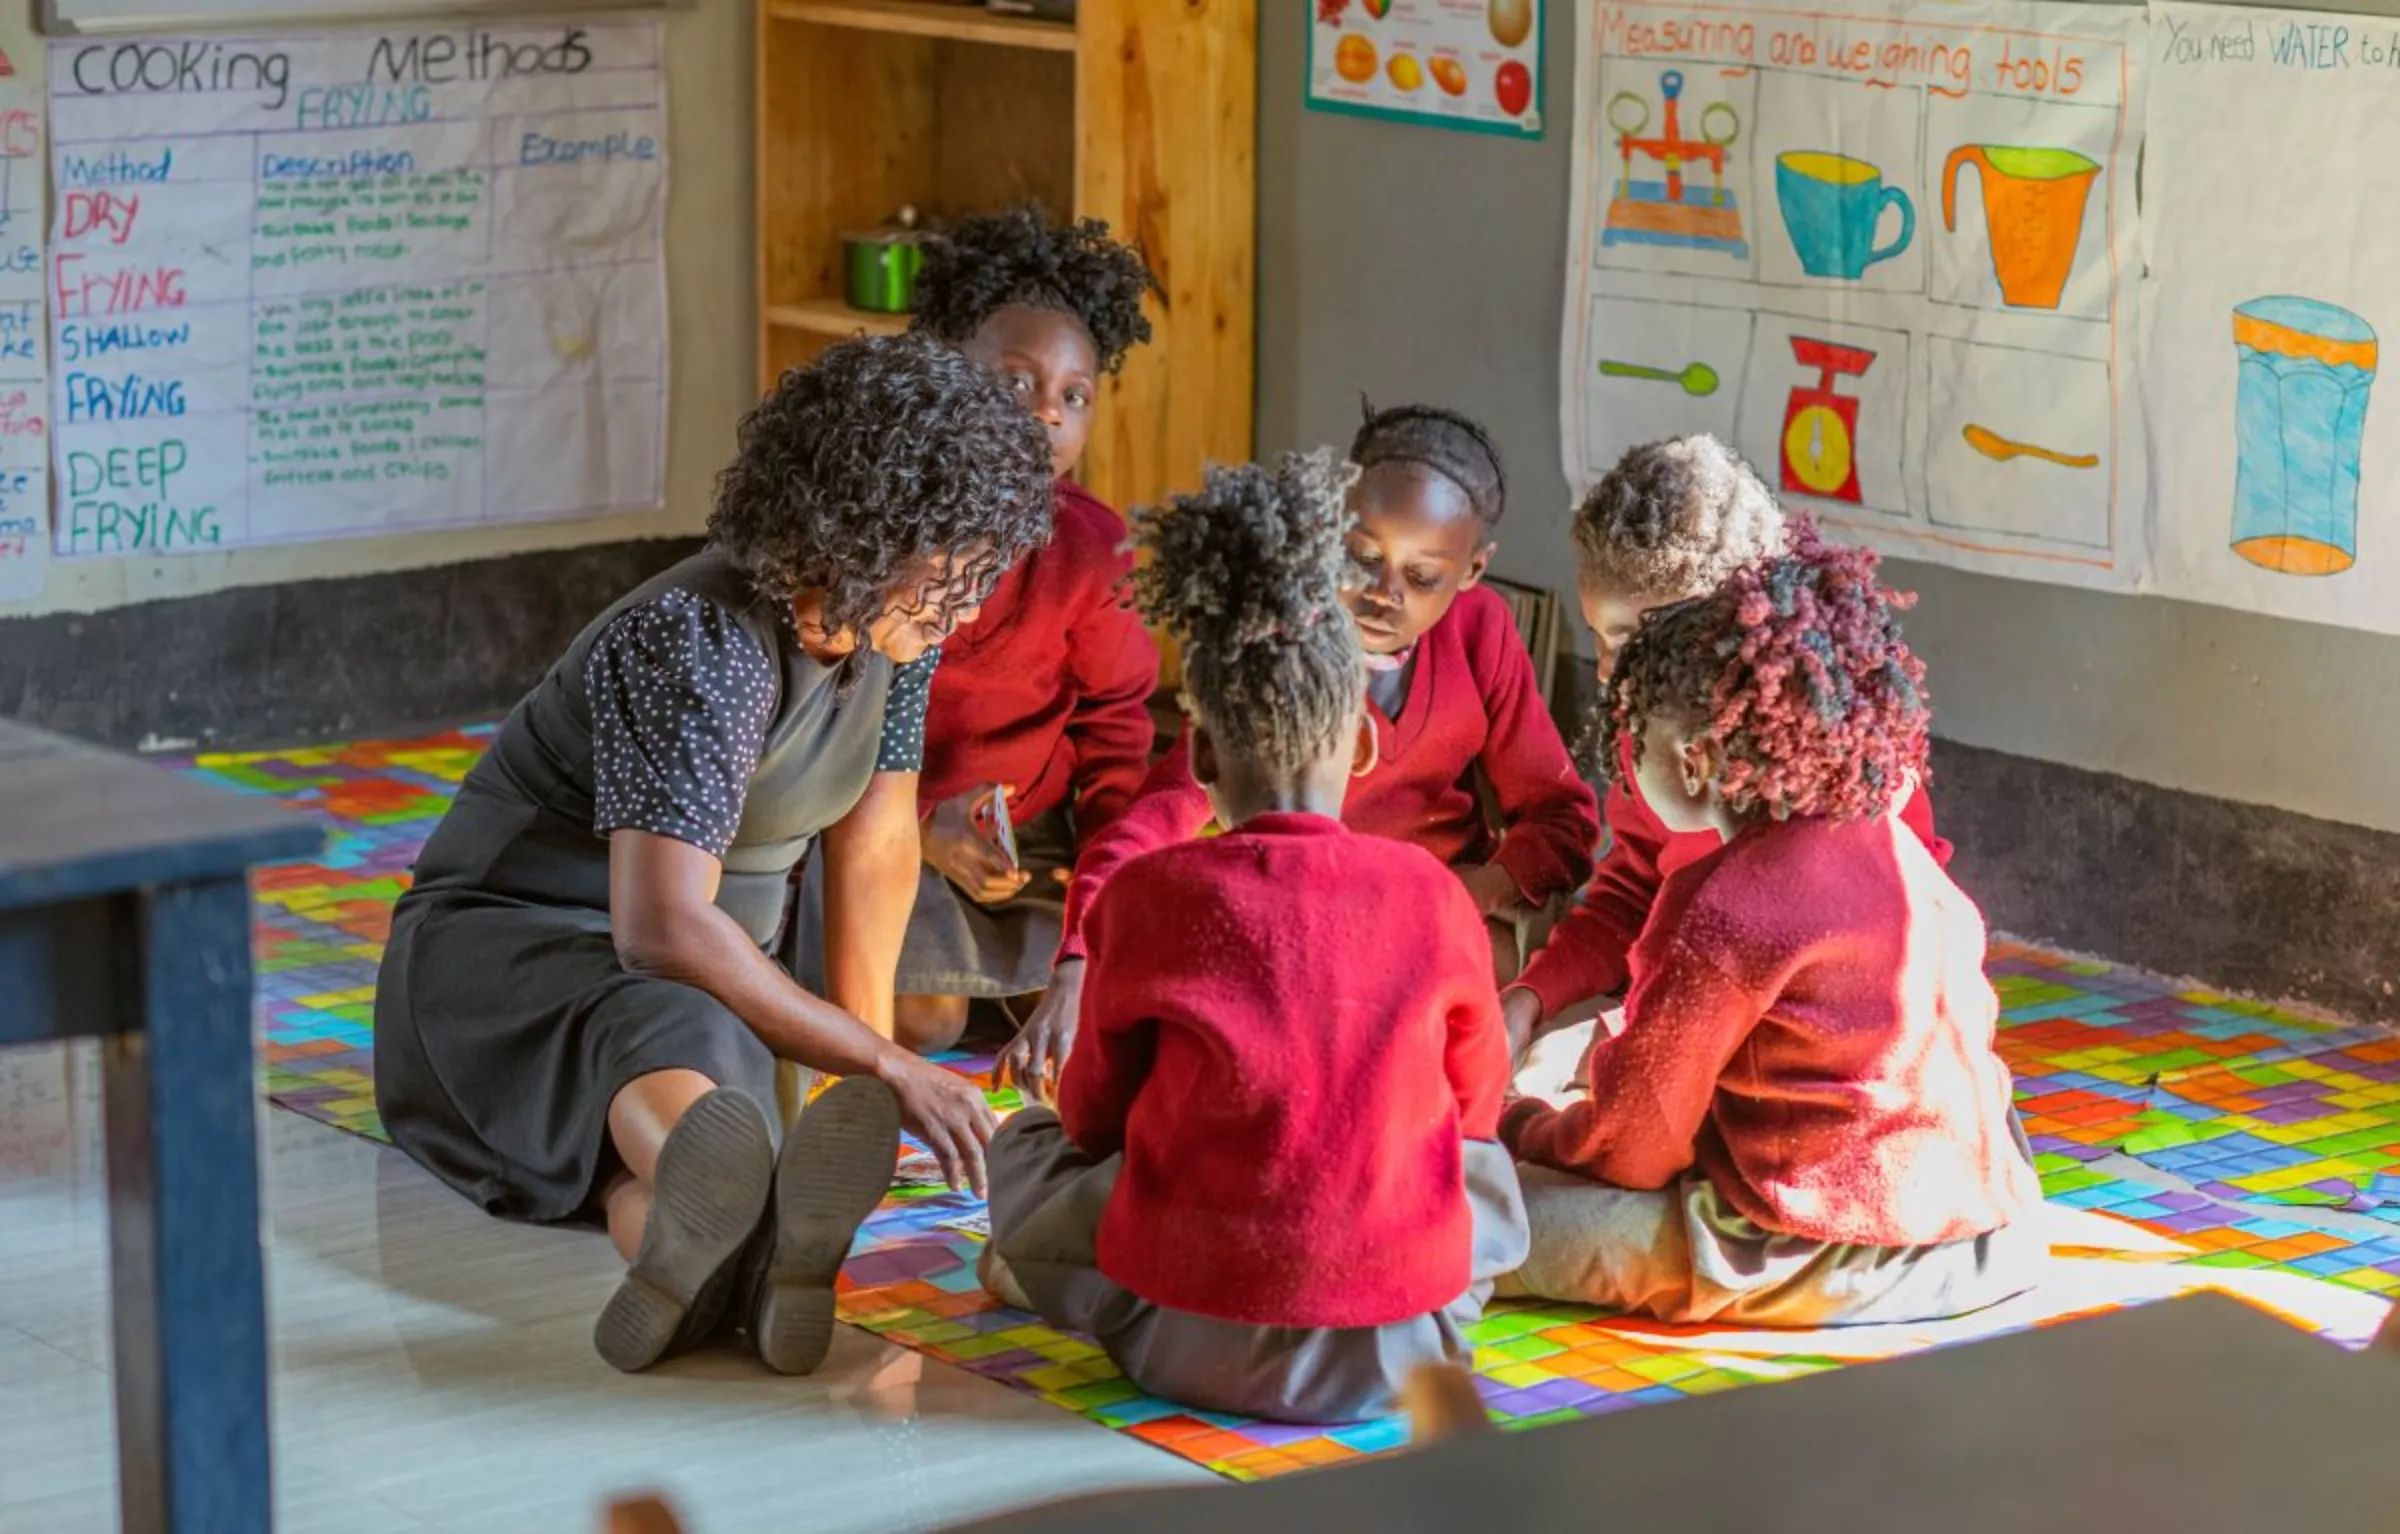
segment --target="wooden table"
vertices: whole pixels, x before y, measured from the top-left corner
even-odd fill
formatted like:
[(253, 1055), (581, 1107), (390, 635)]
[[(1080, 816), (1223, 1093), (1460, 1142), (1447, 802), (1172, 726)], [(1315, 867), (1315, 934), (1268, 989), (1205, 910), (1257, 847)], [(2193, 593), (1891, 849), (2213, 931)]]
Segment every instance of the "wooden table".
[(1903, 1359), (1513, 1434), (1473, 1436), (1351, 1467), (1305, 1473), (1263, 1484), (1094, 1496), (967, 1526), (980, 1534), (1216, 1534), (1326, 1534), (1333, 1530), (1674, 1530), (1681, 1534), (2020, 1534), (2034, 1530), (2240, 1534), (2400, 1529), (2400, 1359), (2350, 1355), (2227, 1297), (2200, 1295)]
[(1, 721), (0, 728), (0, 1045), (98, 1036), (102, 1044), (122, 1525), (127, 1534), (262, 1534), (272, 1522), (252, 1018), (250, 867), (317, 851), (321, 829), (283, 808), (210, 790), (139, 762)]

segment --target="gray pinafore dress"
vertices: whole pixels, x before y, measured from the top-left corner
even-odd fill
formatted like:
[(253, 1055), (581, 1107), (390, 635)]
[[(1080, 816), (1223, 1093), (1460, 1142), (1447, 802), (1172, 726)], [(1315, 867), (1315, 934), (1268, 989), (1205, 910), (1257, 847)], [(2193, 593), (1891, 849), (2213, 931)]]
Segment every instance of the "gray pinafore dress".
[(793, 874), (817, 835), (856, 805), (876, 768), (895, 668), (882, 655), (861, 652), (842, 667), (821, 666), (800, 648), (775, 605), (755, 600), (744, 579), (713, 549), (664, 572), (595, 619), (508, 718), (419, 857), (414, 887), (400, 900), (379, 980), (375, 1014), (377, 1103), (397, 1146), (492, 1214), (534, 1221), (584, 1214), (607, 1163), (606, 1110), (628, 1081), (659, 1069), (685, 1068), (750, 1093), (773, 1114), (776, 1062), (747, 1026), (709, 994), (676, 982), (627, 973), (610, 936), (608, 841), (595, 831), (594, 722), (585, 680), (590, 651), (622, 611), (682, 591), (730, 612), (773, 662), (775, 702), (729, 848), (717, 902), (763, 948), (773, 948), (785, 930)]

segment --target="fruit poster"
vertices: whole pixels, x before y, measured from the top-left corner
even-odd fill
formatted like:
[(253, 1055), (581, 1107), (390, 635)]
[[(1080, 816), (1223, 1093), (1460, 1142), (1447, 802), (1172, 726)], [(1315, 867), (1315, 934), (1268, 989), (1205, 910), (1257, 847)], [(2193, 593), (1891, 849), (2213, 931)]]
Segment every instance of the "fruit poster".
[(1543, 0), (1312, 0), (1306, 88), (1310, 108), (1522, 138), (1541, 136), (1544, 71)]
[(1992, 0), (1723, 6), (1582, 0), (1561, 392), (1567, 476), (1580, 490), (1631, 445), (1702, 430), (1733, 442), (1787, 502), (1890, 553), (1998, 573), (2118, 589), (2138, 588), (2148, 570), (2148, 455), (2134, 367), (2140, 302), (2135, 182), (2144, 133), (2145, 15), (2136, 8)]
[(2143, 385), (2162, 445), (2154, 471), (2159, 513), (2156, 588), (2163, 594), (2304, 620), (2400, 634), (2400, 405), (2378, 379), (2381, 337), (2400, 333), (2400, 281), (2393, 273), (2400, 162), (2391, 149), (2400, 132), (2400, 23), (2387, 18), (2163, 3), (2152, 11), (2152, 138), (2144, 189), (2155, 214), (2143, 232), (2153, 292), (2145, 314)]

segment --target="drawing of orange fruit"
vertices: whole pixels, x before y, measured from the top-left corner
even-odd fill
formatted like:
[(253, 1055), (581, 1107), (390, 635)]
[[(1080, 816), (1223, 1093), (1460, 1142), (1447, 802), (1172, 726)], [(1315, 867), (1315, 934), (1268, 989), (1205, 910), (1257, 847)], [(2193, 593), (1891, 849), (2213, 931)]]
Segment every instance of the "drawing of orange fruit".
[(1412, 93), (1419, 89), (1424, 81), (1424, 68), (1413, 54), (1397, 54), (1390, 62), (1386, 72), (1393, 86), (1405, 93)]
[(1468, 88), (1468, 76), (1463, 64), (1455, 58), (1439, 55), (1429, 62), (1429, 71), (1436, 85), (1447, 95), (1454, 97), (1464, 96)]
[(1533, 21), (1532, 0), (1488, 0), (1487, 21), (1493, 39), (1503, 48), (1515, 48), (1524, 42), (1530, 33)]
[(1376, 71), (1378, 60), (1377, 50), (1367, 38), (1355, 33), (1343, 35), (1335, 50), (1335, 65), (1337, 73), (1345, 80), (1354, 84), (1362, 84), (1372, 79)]

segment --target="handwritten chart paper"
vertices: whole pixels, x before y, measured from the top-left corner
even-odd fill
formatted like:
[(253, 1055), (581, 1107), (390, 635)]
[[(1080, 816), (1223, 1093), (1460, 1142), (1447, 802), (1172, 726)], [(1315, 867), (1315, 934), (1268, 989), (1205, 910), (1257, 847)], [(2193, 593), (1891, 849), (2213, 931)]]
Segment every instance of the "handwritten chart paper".
[(2132, 365), (2137, 339), (2135, 174), (2143, 132), (2141, 12), (2111, 7), (1985, 2), (1842, 11), (1593, 3), (1581, 27), (1562, 420), (1570, 482), (1588, 486), (1631, 445), (1702, 429), (1736, 444), (1787, 502), (1893, 553), (2005, 573), (2129, 590), (2146, 565), (2146, 449)]
[(2400, 401), (2379, 377), (2383, 339), (2399, 335), (2400, 167), (2400, 23), (2380, 18), (2163, 4), (2154, 11), (2153, 139), (2144, 185), (2155, 214), (2146, 235), (2153, 283), (2143, 370), (2156, 438), (2160, 593), (2307, 620), (2400, 634)]
[(663, 461), (665, 113), (656, 24), (53, 42), (49, 55), (54, 213), (49, 279), (56, 552), (63, 556), (153, 553), (597, 513), (659, 504)]
[(1306, 97), (1311, 109), (1522, 138), (1541, 137), (1544, 69), (1543, 0), (1310, 0)]
[(0, 78), (0, 603), (21, 602), (39, 596), (45, 587), (49, 552), (47, 402), (49, 394), (43, 340), (43, 167), (42, 104), (38, 88), (12, 73)]

